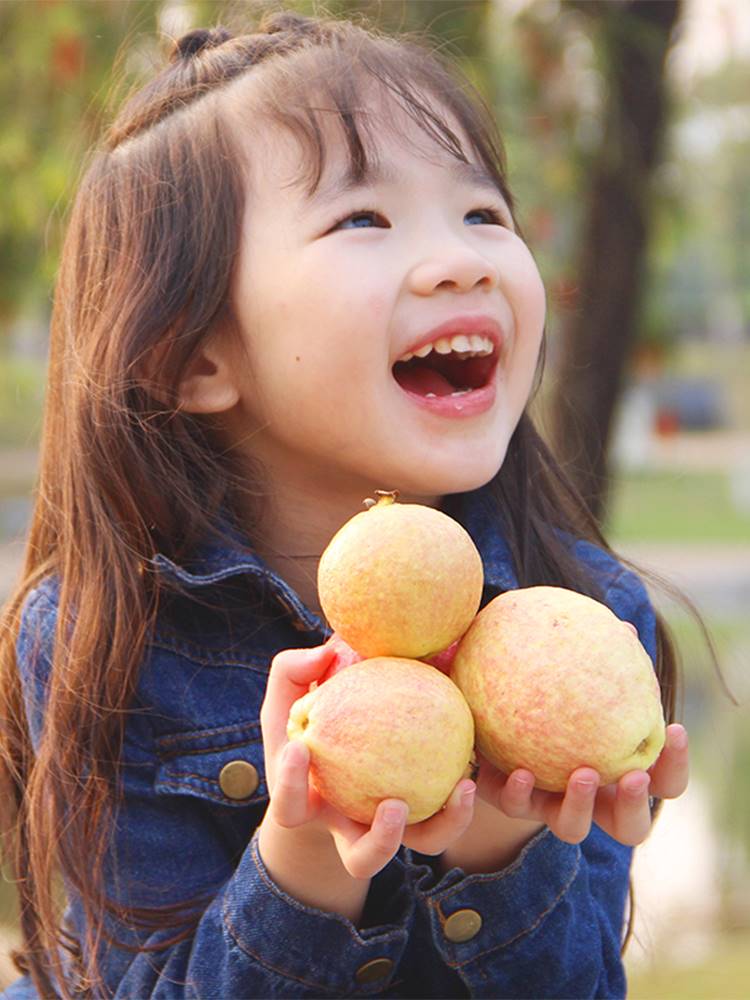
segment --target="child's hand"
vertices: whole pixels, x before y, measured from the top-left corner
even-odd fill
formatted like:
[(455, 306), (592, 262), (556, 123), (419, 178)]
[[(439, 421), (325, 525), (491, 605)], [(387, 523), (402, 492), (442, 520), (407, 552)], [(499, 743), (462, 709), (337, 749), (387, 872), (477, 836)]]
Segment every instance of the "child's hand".
[(286, 728), (290, 709), (295, 700), (307, 692), (311, 683), (324, 678), (336, 654), (335, 646), (329, 644), (309, 650), (287, 650), (277, 655), (272, 662), (261, 718), (266, 764), (266, 775), (271, 799), (267, 814), (269, 821), (288, 830), (298, 829), (319, 842), (320, 834), (329, 832), (344, 866), (354, 878), (370, 878), (391, 860), (402, 842), (423, 853), (439, 854), (467, 828), (472, 818), (474, 783), (468, 779), (459, 780), (443, 810), (429, 819), (405, 828), (407, 806), (401, 799), (387, 799), (380, 803), (370, 827), (350, 820), (325, 801), (309, 783), (309, 752), (303, 741), (287, 741)]
[(587, 837), (592, 821), (615, 839), (624, 844), (635, 846), (645, 839), (651, 827), (650, 796), (661, 798), (677, 798), (687, 786), (689, 772), (687, 734), (681, 724), (668, 725), (665, 747), (657, 760), (648, 772), (639, 770), (628, 772), (615, 784), (599, 788), (599, 774), (589, 767), (576, 769), (571, 775), (564, 793), (547, 792), (533, 787), (533, 773), (519, 769), (506, 776), (492, 767), (486, 759), (480, 757), (478, 791), (481, 798), (493, 804), (509, 817), (544, 822), (559, 839), (576, 844)]

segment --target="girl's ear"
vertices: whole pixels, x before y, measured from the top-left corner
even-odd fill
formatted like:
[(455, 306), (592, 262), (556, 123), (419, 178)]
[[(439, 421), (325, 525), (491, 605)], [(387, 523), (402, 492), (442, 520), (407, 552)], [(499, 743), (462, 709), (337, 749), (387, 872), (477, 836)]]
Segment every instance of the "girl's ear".
[(188, 412), (209, 414), (223, 412), (230, 409), (240, 401), (240, 389), (236, 378), (237, 366), (231, 362), (232, 355), (226, 336), (220, 335), (208, 339), (188, 365), (178, 389), (180, 408)]

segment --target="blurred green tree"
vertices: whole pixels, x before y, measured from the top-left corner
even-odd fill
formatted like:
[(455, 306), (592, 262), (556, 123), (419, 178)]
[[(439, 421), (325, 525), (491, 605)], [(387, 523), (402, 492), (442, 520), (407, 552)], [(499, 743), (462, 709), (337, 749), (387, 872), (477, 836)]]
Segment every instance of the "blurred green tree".
[[(511, 176), (524, 231), (538, 259), (550, 298), (550, 360), (559, 386), (550, 426), (557, 429), (557, 446), (596, 512), (602, 514), (612, 416), (636, 336), (662, 337), (688, 316), (699, 317), (712, 281), (745, 282), (744, 302), (750, 298), (747, 257), (723, 247), (707, 255), (702, 217), (680, 212), (680, 184), (656, 207), (648, 197), (667, 109), (662, 71), (680, 0), (509, 4), (487, 0), (328, 0), (324, 8), (334, 14), (362, 14), (387, 31), (423, 31), (456, 57), (496, 110), (508, 151)], [(26, 303), (49, 303), (64, 215), (85, 152), (118, 101), (111, 91), (112, 69), (125, 88), (151, 69), (167, 39), (195, 26), (231, 20), (246, 26), (270, 8), (321, 9), (318, 0), (247, 0), (224, 3), (200, 0), (12, 0), (0, 4), (0, 40), (7, 57), (0, 61), (0, 103), (6, 109), (0, 151), (0, 330)], [(734, 231), (732, 247), (747, 238), (748, 212), (739, 199), (747, 190), (746, 151), (735, 144), (736, 155), (726, 161), (727, 182), (736, 196), (727, 223)], [(716, 104), (737, 91), (732, 77), (714, 82)], [(649, 230), (661, 218), (660, 239), (646, 258)], [(692, 255), (676, 274), (670, 262), (692, 247)], [(643, 275), (647, 259), (653, 276), (648, 288)], [(668, 174), (658, 176), (662, 192), (668, 189)]]
[[(108, 85), (113, 64), (125, 40), (136, 38), (139, 33), (153, 34), (158, 6), (151, 0), (122, 0), (65, 2), (61, 0), (6, 0), (0, 4), (0, 105), (3, 109), (3, 127), (0, 131), (0, 323), (3, 327), (28, 303), (48, 302), (57, 261), (60, 234), (54, 229), (68, 202), (84, 151), (95, 137), (102, 114), (106, 112), (111, 97)], [(138, 68), (136, 64), (126, 67), (126, 78), (134, 76)]]
[(668, 97), (664, 73), (665, 61), (680, 10), (680, 0), (624, 0), (615, 4), (600, 1), (575, 4), (594, 22), (606, 85), (600, 136), (581, 190), (585, 200), (585, 214), (576, 252), (578, 303), (562, 329), (553, 422), (556, 451), (576, 481), (593, 514), (602, 521), (606, 511), (609, 472), (608, 453), (616, 406), (622, 389), (627, 363), (636, 341), (644, 293), (645, 264), (652, 219), (652, 175), (659, 160), (668, 114)]
[[(3, 109), (3, 128), (0, 134), (0, 329), (5, 329), (18, 313), (28, 306), (47, 311), (59, 252), (62, 224), (84, 156), (126, 89), (149, 70), (173, 27), (175, 35), (194, 26), (215, 24), (227, 17), (247, 26), (269, 8), (317, 9), (317, 3), (242, 2), (218, 4), (212, 0), (105, 0), (3, 0), (0, 5), (0, 105)], [(470, 72), (473, 56), (480, 51), (483, 22), (490, 0), (425, 0), (416, 4), (407, 0), (363, 0), (355, 3), (333, 0), (328, 9), (335, 15), (358, 10), (388, 29), (427, 30), (461, 56)]]
[[(489, 83), (488, 36), (487, 31), (492, 9), (491, 0), (395, 0), (329, 0), (325, 8), (335, 15), (364, 15), (372, 23), (389, 33), (410, 32), (427, 36), (457, 59), (474, 84), (488, 97)], [(303, 5), (312, 12), (320, 6), (314, 0)]]

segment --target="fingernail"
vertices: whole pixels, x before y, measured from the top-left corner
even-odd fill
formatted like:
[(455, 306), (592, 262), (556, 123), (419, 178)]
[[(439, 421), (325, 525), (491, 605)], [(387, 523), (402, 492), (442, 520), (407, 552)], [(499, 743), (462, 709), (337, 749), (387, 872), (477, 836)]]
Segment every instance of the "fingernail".
[(308, 760), (306, 746), (297, 740), (292, 740), (284, 747), (283, 754), (283, 763), (289, 769), (288, 778), (293, 784), (300, 787), (307, 783), (307, 778), (306, 769)]
[(461, 801), (463, 805), (470, 805), (475, 796), (476, 790), (476, 785), (472, 783), (471, 786), (464, 786), (461, 797)]
[(533, 786), (534, 780), (531, 775), (524, 773), (517, 773), (513, 775), (513, 782), (518, 790), (525, 792)]
[(288, 766), (297, 767), (301, 765), (305, 756), (304, 749), (298, 740), (290, 740), (284, 748), (283, 753), (283, 760)]
[(647, 773), (630, 780), (626, 786), (626, 790), (628, 794), (634, 797), (639, 797), (646, 791), (650, 784), (650, 779)]
[(596, 791), (598, 784), (595, 779), (585, 778), (583, 779), (577, 779), (576, 784), (578, 790), (585, 794), (590, 794)]
[(670, 743), (674, 749), (681, 751), (687, 748), (688, 744), (688, 738), (687, 731), (680, 724), (670, 731)]
[(385, 806), (383, 814), (383, 821), (386, 826), (393, 828), (399, 827), (406, 818), (406, 811), (403, 805), (394, 805)]

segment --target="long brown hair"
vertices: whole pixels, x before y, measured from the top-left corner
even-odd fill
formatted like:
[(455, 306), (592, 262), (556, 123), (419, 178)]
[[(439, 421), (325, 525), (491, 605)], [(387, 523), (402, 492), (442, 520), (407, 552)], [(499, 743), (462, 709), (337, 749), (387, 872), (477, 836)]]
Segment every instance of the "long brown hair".
[[(501, 143), (489, 110), (447, 59), (411, 39), (394, 40), (346, 21), (308, 19), (292, 13), (276, 13), (254, 33), (233, 37), (223, 28), (193, 31), (178, 41), (165, 68), (127, 102), (89, 161), (71, 212), (55, 291), (40, 471), (21, 582), (4, 610), (0, 643), (0, 830), (19, 889), (23, 945), (17, 957), (19, 968), (30, 971), (39, 994), (70, 993), (61, 965), (60, 946), (82, 958), (84, 981), (100, 985), (95, 962), (107, 908), (102, 876), (108, 828), (116, 808), (119, 758), (128, 709), (166, 584), (148, 568), (156, 550), (177, 558), (214, 530), (218, 509), (239, 510), (238, 493), (253, 490), (217, 443), (211, 421), (182, 412), (175, 401), (185, 366), (226, 314), (245, 195), (240, 157), (222, 100), (225, 91), (262, 61), (262, 112), (297, 135), (306, 144), (311, 188), (320, 180), (325, 154), (321, 121), (305, 95), (321, 94), (346, 139), (353, 173), (366, 169), (370, 141), (356, 112), (374, 82), (405, 109), (416, 125), (459, 159), (467, 156), (444, 111), (456, 119), (512, 208)], [(586, 507), (525, 413), (493, 486), (522, 586), (548, 582), (585, 590), (593, 587), (555, 529), (607, 546)], [(22, 609), (30, 592), (51, 573), (60, 580), (57, 626), (41, 737), (32, 749), (14, 651)], [(75, 943), (61, 926), (57, 876), (60, 872), (83, 901), (87, 940)], [(665, 624), (658, 618), (658, 673), (668, 719), (674, 715), (677, 669)], [(185, 924), (185, 916), (155, 911), (157, 921)], [(141, 926), (145, 914), (121, 910), (119, 918)]]

